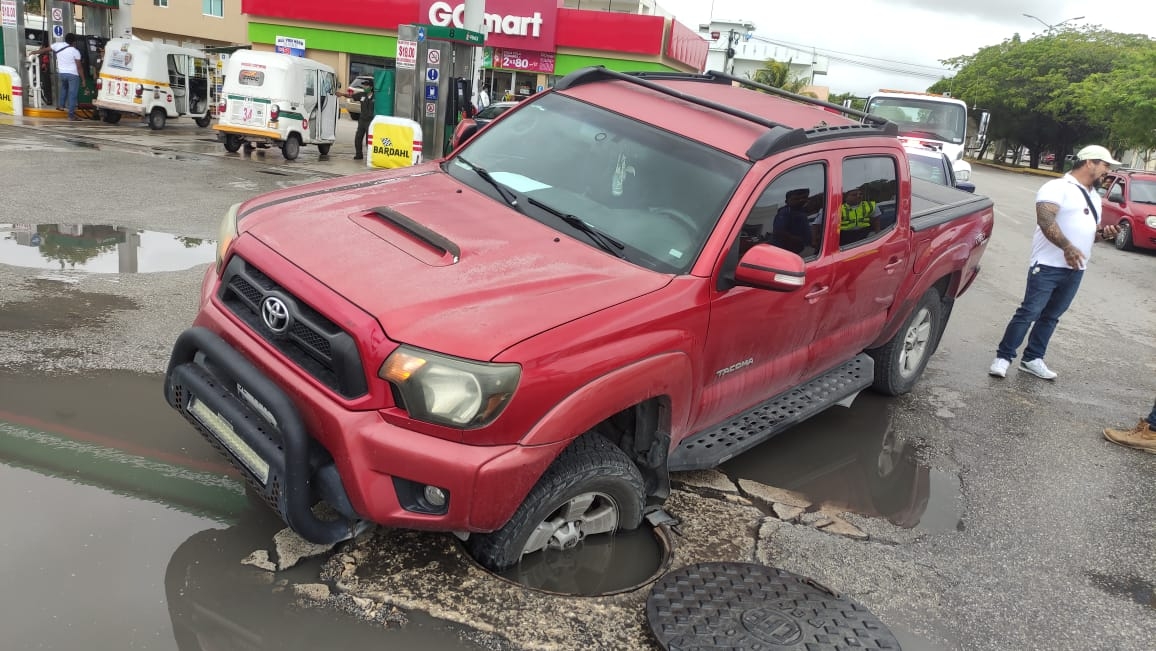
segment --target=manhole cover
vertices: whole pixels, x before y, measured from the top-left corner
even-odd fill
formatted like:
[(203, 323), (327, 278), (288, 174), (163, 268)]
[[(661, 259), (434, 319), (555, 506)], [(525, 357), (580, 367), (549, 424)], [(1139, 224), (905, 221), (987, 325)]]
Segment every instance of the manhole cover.
[(719, 648), (760, 650), (793, 649), (812, 651), (859, 648), (900, 650), (899, 643), (882, 622), (861, 605), (833, 593), (814, 582), (786, 571), (758, 564), (721, 562), (691, 565), (666, 574), (653, 586), (647, 602), (647, 615), (652, 631), (663, 648), (672, 651)]

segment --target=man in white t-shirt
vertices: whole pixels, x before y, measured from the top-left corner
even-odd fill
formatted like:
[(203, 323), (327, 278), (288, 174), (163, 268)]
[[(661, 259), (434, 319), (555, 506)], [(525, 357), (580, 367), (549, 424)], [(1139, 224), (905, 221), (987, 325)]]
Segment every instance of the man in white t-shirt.
[(1031, 330), (1019, 369), (1043, 379), (1053, 380), (1059, 375), (1047, 367), (1043, 358), (1060, 316), (1067, 310), (1076, 294), (1097, 235), (1107, 238), (1116, 236), (1117, 226), (1100, 226), (1100, 199), (1095, 189), (1113, 165), (1120, 165), (1103, 146), (1091, 145), (1078, 151), (1073, 169), (1063, 177), (1046, 182), (1037, 193), (1036, 204), (1037, 226), (1035, 230), (1025, 297), (1007, 327), (989, 371), (992, 376), (1005, 377), (1017, 350)]
[(60, 79), (62, 99), (67, 109), (69, 121), (80, 121), (76, 114), (80, 85), (84, 80), (84, 73), (80, 51), (74, 45), (76, 38), (76, 34), (70, 33), (65, 36), (65, 43), (57, 42), (30, 53), (35, 56), (52, 51), (55, 55), (57, 72)]

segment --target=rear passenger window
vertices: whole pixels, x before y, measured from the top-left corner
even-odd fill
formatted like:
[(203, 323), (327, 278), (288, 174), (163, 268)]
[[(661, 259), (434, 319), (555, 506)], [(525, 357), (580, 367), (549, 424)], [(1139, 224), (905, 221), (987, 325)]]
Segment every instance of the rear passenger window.
[(844, 159), (842, 173), (843, 183), (839, 214), (839, 228), (840, 248), (848, 247), (869, 239), (894, 227), (897, 213), (897, 161), (890, 156), (866, 156)]

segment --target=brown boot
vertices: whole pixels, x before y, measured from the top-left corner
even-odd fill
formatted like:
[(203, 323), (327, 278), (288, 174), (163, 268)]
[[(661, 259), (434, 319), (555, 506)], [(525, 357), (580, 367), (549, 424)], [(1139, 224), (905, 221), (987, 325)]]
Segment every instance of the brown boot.
[(1137, 449), (1156, 455), (1156, 432), (1146, 420), (1142, 419), (1132, 430), (1122, 430), (1107, 428), (1103, 430), (1104, 437), (1109, 440), (1120, 445)]

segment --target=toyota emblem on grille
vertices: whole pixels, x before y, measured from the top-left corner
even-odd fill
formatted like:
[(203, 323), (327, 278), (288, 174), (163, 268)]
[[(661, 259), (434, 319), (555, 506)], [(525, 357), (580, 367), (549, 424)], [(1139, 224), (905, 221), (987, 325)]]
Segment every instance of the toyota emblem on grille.
[(263, 320), (266, 326), (274, 333), (280, 334), (286, 331), (289, 325), (290, 320), (288, 308), (284, 301), (275, 296), (269, 296), (263, 301), (261, 311)]

